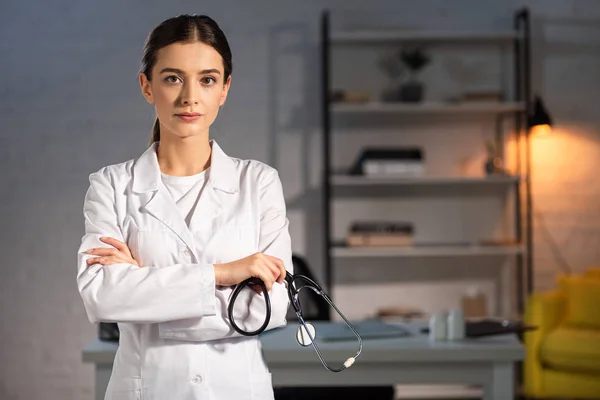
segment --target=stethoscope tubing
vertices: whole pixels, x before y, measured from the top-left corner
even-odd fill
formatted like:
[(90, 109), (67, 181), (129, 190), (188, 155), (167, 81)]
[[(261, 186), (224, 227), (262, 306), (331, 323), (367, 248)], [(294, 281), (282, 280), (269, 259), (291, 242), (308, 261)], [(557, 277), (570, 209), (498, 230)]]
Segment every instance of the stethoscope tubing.
[[(240, 334), (244, 336), (256, 336), (263, 332), (267, 327), (270, 321), (271, 315), (271, 304), (269, 294), (263, 281), (257, 278), (248, 278), (236, 286), (231, 296), (228, 308), (228, 314), (230, 322), (234, 329)], [(357, 358), (362, 352), (363, 346), (362, 339), (359, 334), (349, 321), (317, 283), (305, 276), (301, 275), (294, 275), (287, 273), (285, 279), (287, 286), (288, 295), (300, 324), (311, 339), (311, 343), (318, 357), (325, 368), (332, 372), (340, 372), (348, 368), (346, 364), (339, 368), (333, 368), (326, 362), (317, 344), (315, 339), (302, 315), (301, 305), (298, 301), (298, 296), (301, 290), (307, 288), (312, 290), (324, 298), (327, 303), (337, 312), (356, 337), (359, 342), (359, 348), (355, 355), (348, 360)], [(234, 304), (241, 290), (251, 284), (258, 284), (262, 290), (266, 305), (266, 311), (265, 320), (262, 326), (253, 331), (245, 331), (237, 325), (233, 317), (233, 312)], [(294, 282), (298, 279), (304, 280), (309, 284), (298, 288), (295, 287)]]

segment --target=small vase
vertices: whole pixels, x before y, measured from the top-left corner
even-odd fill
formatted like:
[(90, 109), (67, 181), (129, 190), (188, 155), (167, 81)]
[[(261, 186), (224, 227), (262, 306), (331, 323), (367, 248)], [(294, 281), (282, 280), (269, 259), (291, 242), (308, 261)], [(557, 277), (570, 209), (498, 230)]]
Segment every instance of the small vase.
[(411, 81), (404, 84), (400, 87), (400, 100), (404, 102), (409, 102), (414, 103), (421, 102), (423, 98), (424, 89), (423, 84), (417, 81)]
[(502, 159), (499, 157), (491, 157), (486, 160), (486, 161), (484, 165), (484, 169), (486, 174), (489, 175), (494, 175), (501, 174), (504, 172)]

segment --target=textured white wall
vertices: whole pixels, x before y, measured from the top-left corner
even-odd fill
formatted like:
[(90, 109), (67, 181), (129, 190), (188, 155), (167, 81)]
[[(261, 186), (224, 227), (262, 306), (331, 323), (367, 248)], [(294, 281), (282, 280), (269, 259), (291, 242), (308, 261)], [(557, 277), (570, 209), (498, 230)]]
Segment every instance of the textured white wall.
[[(535, 22), (535, 87), (543, 94), (558, 124), (557, 135), (534, 142), (534, 156), (536, 205), (567, 261), (576, 269), (598, 262), (597, 238), (600, 226), (597, 183), (600, 83), (600, 3), (594, 0), (482, 1), (469, 0), (377, 1), (365, 2), (336, 0), (295, 3), (266, 0), (250, 2), (221, 1), (203, 4), (182, 0), (168, 2), (55, 0), (30, 2), (6, 1), (0, 2), (0, 159), (0, 252), (3, 261), (0, 270), (0, 360), (0, 400), (92, 399), (92, 367), (81, 363), (80, 351), (96, 335), (95, 327), (88, 323), (75, 286), (75, 254), (83, 229), (81, 210), (88, 174), (104, 165), (140, 155), (146, 144), (154, 114), (139, 94), (136, 78), (143, 41), (152, 26), (167, 17), (185, 12), (209, 13), (226, 31), (234, 52), (234, 85), (214, 135), (231, 155), (260, 159), (277, 167), (281, 172), (289, 204), (295, 250), (306, 255), (319, 274), (322, 248), (319, 172), (320, 165), (318, 17), (322, 7), (354, 15), (365, 13), (365, 22), (385, 20), (425, 27), (452, 28), (509, 28), (513, 11), (524, 3), (531, 6)], [(550, 287), (557, 265), (538, 226), (536, 232), (536, 284), (540, 287)], [(447, 268), (441, 275), (448, 283), (442, 288), (418, 284), (403, 294), (409, 297), (419, 294), (432, 299), (429, 308), (454, 300), (458, 291)], [(418, 268), (412, 271), (415, 282), (423, 280)], [(473, 152), (480, 151), (480, 142), (473, 141)], [(427, 273), (434, 278), (440, 273), (430, 268)]]

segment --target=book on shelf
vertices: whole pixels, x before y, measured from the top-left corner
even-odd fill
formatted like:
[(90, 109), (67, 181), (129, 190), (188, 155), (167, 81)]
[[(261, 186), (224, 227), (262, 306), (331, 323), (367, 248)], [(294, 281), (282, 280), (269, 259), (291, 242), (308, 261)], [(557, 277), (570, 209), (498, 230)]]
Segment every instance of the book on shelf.
[(420, 176), (424, 174), (425, 170), (423, 152), (420, 148), (414, 147), (393, 147), (391, 148), (366, 148), (362, 150), (349, 171), (350, 175), (361, 175), (367, 177), (387, 177), (410, 176)]
[(389, 246), (410, 246), (414, 244), (413, 239), (413, 228), (412, 224), (403, 222), (383, 221), (356, 221), (351, 226), (347, 235), (346, 244), (352, 247), (366, 247)]
[(424, 166), (422, 162), (400, 161), (388, 161), (368, 160), (363, 163), (363, 175), (366, 177), (407, 177), (422, 176), (424, 173)]
[(389, 234), (362, 234), (350, 233), (347, 237), (347, 245), (351, 247), (374, 247), (411, 246), (414, 244), (412, 236)]

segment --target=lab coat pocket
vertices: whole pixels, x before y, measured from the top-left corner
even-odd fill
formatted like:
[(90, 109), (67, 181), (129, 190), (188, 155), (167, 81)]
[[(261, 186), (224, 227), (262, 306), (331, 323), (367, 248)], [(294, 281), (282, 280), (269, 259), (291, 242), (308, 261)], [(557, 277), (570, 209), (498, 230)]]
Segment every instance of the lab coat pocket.
[(142, 400), (141, 391), (141, 378), (112, 378), (108, 386), (106, 393), (105, 400)]
[(274, 393), (272, 383), (272, 377), (271, 373), (264, 372), (262, 373), (254, 373), (250, 375), (250, 379), (251, 397), (252, 400), (274, 400)]

